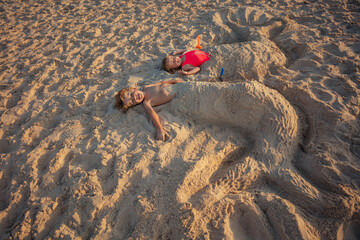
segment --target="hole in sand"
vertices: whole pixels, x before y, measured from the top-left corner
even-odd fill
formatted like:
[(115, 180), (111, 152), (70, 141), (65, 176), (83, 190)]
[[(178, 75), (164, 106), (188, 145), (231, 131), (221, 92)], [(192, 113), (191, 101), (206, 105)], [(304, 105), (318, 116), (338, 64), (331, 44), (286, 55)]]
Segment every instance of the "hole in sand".
[[(337, 239), (355, 240), (359, 240), (360, 238), (360, 219), (354, 219), (344, 224), (343, 229), (343, 235), (342, 239), (341, 236)], [(339, 233), (338, 234), (339, 236)]]

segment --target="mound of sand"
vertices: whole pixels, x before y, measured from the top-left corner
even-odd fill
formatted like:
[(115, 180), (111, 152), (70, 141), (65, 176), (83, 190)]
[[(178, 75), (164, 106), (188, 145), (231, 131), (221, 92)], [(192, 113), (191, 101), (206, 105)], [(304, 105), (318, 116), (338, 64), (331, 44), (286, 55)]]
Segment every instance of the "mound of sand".
[[(293, 1), (271, 2), (237, 1), (80, 1), (3, 1), (0, 5), (0, 171), (0, 239), (198, 239), (358, 239), (360, 223), (360, 148), (359, 115), (360, 111), (359, 68), (359, 4), (355, 1)], [(156, 109), (171, 137), (167, 142), (154, 141), (155, 129), (141, 106), (132, 109), (125, 115), (113, 108), (115, 92), (126, 86), (150, 84), (175, 77), (195, 81), (184, 95)], [(212, 54), (212, 59), (203, 66), (199, 74), (187, 77), (169, 74), (160, 70), (161, 59), (173, 50), (196, 47), (197, 35), (201, 35), (201, 45)], [(233, 83), (217, 83), (221, 67), (225, 69), (224, 81)]]
[(225, 44), (217, 45), (203, 49), (211, 54), (211, 59), (203, 64), (201, 67), (202, 71), (198, 74), (192, 77), (193, 80), (199, 80), (214, 79), (218, 80), (222, 68), (224, 68), (222, 79), (222, 81), (229, 81), (236, 80), (234, 81), (254, 80), (261, 81), (269, 71), (274, 71), (282, 67), (286, 64), (286, 57), (276, 45), (265, 37), (257, 32), (253, 32), (249, 37), (247, 42), (241, 43)]

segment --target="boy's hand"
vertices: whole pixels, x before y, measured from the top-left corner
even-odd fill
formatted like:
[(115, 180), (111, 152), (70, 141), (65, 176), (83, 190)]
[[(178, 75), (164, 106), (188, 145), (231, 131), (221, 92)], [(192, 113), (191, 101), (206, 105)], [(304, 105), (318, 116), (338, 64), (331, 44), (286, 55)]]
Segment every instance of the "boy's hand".
[(157, 130), (157, 133), (156, 140), (167, 141), (165, 140), (169, 139), (169, 135), (168, 134), (165, 130), (161, 129), (162, 130)]

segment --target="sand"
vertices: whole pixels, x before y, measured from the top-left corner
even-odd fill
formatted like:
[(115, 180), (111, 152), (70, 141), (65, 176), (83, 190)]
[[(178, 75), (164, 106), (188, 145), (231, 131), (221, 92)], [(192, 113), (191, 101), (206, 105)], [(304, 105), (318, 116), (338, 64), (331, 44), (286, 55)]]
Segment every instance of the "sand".
[[(0, 1), (0, 239), (360, 239), (360, 77), (360, 28), (359, 1), (218, 1), (214, 0), (182, 1), (30, 1)], [(144, 109), (139, 105), (124, 114), (114, 108), (114, 94), (123, 87), (144, 85), (182, 77), (190, 87), (170, 103), (155, 108), (171, 138), (167, 142), (155, 141), (155, 130)], [(195, 49), (198, 34), (202, 48), (211, 53), (213, 58), (202, 66), (201, 72), (193, 76), (173, 75), (160, 70), (161, 60), (166, 54), (179, 49)], [(218, 80), (221, 68), (225, 69), (222, 83)]]

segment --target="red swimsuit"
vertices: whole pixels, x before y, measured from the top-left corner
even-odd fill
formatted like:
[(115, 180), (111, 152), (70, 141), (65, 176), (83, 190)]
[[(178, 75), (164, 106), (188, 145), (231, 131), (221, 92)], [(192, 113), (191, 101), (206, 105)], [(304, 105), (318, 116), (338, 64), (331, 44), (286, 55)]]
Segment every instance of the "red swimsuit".
[(210, 59), (210, 54), (207, 53), (199, 50), (193, 50), (181, 55), (180, 58), (185, 55), (186, 58), (181, 67), (182, 67), (187, 64), (193, 65), (195, 67), (202, 65), (202, 64)]

